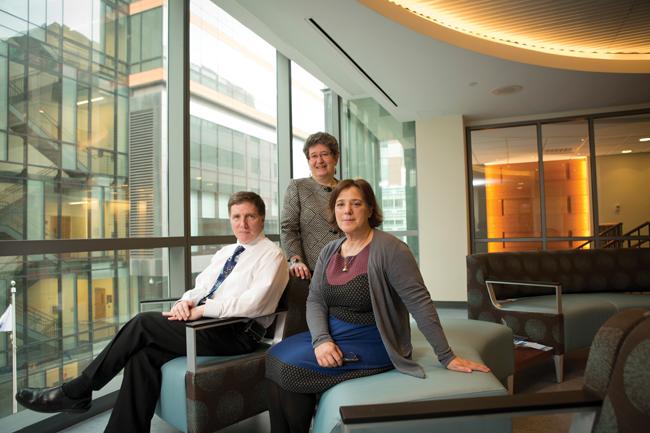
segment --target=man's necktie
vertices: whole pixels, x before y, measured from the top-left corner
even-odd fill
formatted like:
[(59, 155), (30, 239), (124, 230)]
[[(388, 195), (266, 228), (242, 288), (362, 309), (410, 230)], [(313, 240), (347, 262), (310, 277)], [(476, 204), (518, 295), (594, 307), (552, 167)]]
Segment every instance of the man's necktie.
[(232, 271), (237, 263), (240, 255), (245, 249), (242, 245), (238, 245), (233, 254), (227, 260), (224, 265), (222, 270), (214, 284), (209, 293), (205, 296), (199, 301), (198, 305), (204, 304), (209, 297), (216, 291), (226, 278)]

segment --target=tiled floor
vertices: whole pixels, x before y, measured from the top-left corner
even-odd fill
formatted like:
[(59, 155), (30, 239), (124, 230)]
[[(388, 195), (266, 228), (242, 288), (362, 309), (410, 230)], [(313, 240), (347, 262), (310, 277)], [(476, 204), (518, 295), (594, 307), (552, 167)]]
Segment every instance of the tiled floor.
[[(565, 361), (565, 381), (561, 384), (556, 384), (552, 360), (548, 360), (530, 367), (515, 378), (517, 393), (541, 392), (578, 389), (582, 386), (582, 380), (586, 358), (586, 352), (569, 355)], [(556, 415), (548, 417), (521, 417), (514, 420), (513, 425), (513, 433), (545, 433), (568, 432), (571, 419), (571, 415)], [(270, 431), (267, 412), (222, 430), (220, 433), (266, 433)], [(105, 412), (65, 430), (66, 433), (95, 433), (102, 432), (108, 420), (109, 413)], [(158, 417), (153, 417), (151, 431), (153, 433), (179, 433), (177, 430)], [(440, 317), (466, 318), (465, 310), (449, 308), (439, 308)]]

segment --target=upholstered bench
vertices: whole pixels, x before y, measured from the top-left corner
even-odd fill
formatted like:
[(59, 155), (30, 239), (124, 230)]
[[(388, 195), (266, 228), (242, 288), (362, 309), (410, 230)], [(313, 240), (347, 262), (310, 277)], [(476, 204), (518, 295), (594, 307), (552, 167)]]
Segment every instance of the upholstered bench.
[[(421, 379), (400, 373), (394, 370), (373, 376), (355, 379), (344, 382), (325, 392), (320, 399), (314, 421), (312, 433), (329, 433), (333, 430), (338, 431), (341, 425), (339, 410), (340, 406), (472, 397), (493, 396), (509, 394), (506, 387), (513, 372), (514, 364), (512, 332), (508, 327), (492, 323), (463, 319), (447, 319), (443, 317), (442, 324), (451, 347), (457, 355), (473, 360), (483, 362), (491, 368), (492, 372), (467, 374), (454, 372), (447, 370), (439, 364), (431, 348), (422, 334), (412, 325), (413, 358), (425, 368), (426, 378)], [(509, 430), (509, 425), (499, 425), (491, 430), (505, 432)]]
[(572, 350), (589, 347), (600, 326), (615, 313), (634, 307), (650, 307), (650, 249), (608, 249), (604, 250), (574, 250), (476, 254), (467, 257), (469, 317), (473, 319), (506, 323), (515, 334), (553, 348), (558, 382), (563, 379), (563, 355)]

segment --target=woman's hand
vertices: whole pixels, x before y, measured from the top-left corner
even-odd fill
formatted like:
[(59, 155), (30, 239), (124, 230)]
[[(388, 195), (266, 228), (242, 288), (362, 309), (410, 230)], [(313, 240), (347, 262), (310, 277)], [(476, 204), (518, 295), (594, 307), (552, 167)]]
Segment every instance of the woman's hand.
[(470, 373), (473, 371), (489, 372), (491, 370), (486, 365), (469, 360), (464, 359), (459, 357), (455, 357), (447, 366), (446, 368), (453, 371), (463, 372)]
[(326, 342), (317, 346), (314, 350), (317, 362), (318, 362), (319, 366), (324, 367), (330, 368), (339, 367), (343, 364), (343, 355), (339, 347), (335, 343), (331, 342)]
[(289, 268), (290, 277), (291, 276), (303, 279), (311, 279), (311, 274), (309, 269), (303, 262), (299, 261), (292, 264)]

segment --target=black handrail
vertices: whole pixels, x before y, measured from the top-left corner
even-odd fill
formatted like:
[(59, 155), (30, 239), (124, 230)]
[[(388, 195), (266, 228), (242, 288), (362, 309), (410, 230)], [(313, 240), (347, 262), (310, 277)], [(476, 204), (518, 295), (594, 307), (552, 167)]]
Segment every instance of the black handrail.
[[(622, 226), (623, 224), (624, 223), (620, 222), (618, 223), (606, 226), (603, 227), (607, 227), (599, 233), (599, 236), (603, 237), (609, 234), (609, 232), (614, 232), (614, 236), (620, 236), (620, 235), (622, 231)], [(575, 248), (578, 249), (582, 249), (587, 246), (591, 244), (594, 240), (589, 240)]]

